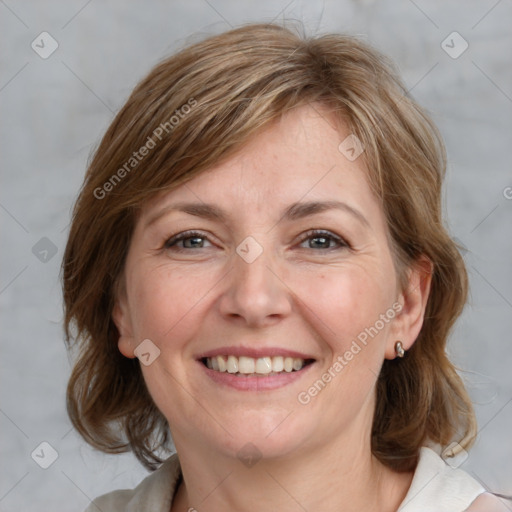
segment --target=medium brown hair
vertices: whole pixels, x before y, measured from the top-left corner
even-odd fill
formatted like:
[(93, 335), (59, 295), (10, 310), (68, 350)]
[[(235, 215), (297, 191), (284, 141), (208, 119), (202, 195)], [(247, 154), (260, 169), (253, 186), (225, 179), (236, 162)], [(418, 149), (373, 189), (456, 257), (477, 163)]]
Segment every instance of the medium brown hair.
[(420, 447), (428, 441), (445, 445), (456, 438), (465, 449), (472, 443), (476, 428), (472, 406), (462, 382), (445, 353), (447, 335), (466, 302), (468, 282), (464, 262), (442, 223), (441, 187), (445, 169), (444, 147), (437, 130), (425, 112), (412, 100), (387, 59), (356, 37), (333, 34), (310, 38), (274, 24), (246, 25), (187, 47), (159, 64), (139, 83), (106, 132), (90, 164), (74, 212), (63, 264), (66, 339), (79, 350), (67, 389), (67, 408), (73, 424), (89, 444), (111, 454), (131, 450), (145, 466), (154, 470), (161, 461), (158, 450), (169, 445), (170, 437), (167, 421), (154, 404), (144, 382), (138, 360), (123, 357), (117, 347), (119, 334), (112, 319), (113, 306), (138, 212), (145, 203), (159, 193), (179, 186), (237, 152), (251, 137), (292, 108), (313, 102), (325, 106), (361, 140), (368, 172), (368, 180), (385, 213), (400, 282), (405, 285), (406, 270), (424, 257), (432, 262), (432, 286), (420, 335), (403, 360), (385, 360), (378, 381), (371, 450), (382, 463), (400, 472), (415, 468)]

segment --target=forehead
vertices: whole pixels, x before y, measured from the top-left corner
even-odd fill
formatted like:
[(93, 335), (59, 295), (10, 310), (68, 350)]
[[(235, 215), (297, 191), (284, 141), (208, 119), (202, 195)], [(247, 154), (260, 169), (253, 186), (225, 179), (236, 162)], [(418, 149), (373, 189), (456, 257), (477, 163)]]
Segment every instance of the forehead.
[(300, 201), (341, 200), (358, 207), (371, 215), (380, 216), (380, 209), (367, 181), (367, 172), (363, 157), (350, 161), (338, 147), (351, 133), (324, 108), (318, 105), (308, 105), (293, 109), (250, 140), (238, 153), (222, 163), (204, 172), (177, 188), (159, 195), (144, 208), (142, 217), (151, 217), (159, 210), (176, 201), (190, 201), (222, 204), (224, 209), (237, 211), (237, 216), (249, 214), (253, 212), (261, 214)]

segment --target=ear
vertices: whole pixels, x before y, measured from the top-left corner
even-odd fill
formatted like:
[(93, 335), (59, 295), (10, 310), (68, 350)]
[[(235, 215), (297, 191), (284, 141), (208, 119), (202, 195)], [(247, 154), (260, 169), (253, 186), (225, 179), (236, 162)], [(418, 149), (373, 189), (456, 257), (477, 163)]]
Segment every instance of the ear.
[(125, 291), (123, 289), (118, 293), (112, 313), (112, 318), (116, 326), (119, 333), (118, 346), (120, 352), (126, 357), (131, 358), (135, 358), (134, 352), (135, 348), (131, 318)]
[(403, 306), (395, 317), (390, 330), (385, 355), (386, 359), (394, 359), (396, 356), (395, 347), (396, 341), (401, 341), (405, 351), (409, 350), (417, 338), (423, 324), (426, 307), (430, 291), (433, 266), (432, 262), (425, 256), (422, 256), (412, 264), (407, 271), (407, 281), (405, 287), (400, 293), (398, 297), (398, 302)]

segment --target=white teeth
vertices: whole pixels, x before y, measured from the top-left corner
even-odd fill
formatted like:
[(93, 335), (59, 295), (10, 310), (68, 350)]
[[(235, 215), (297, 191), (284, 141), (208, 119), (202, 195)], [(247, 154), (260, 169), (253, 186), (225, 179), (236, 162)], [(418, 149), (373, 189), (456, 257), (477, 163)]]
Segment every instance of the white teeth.
[(208, 368), (215, 371), (224, 372), (241, 375), (263, 375), (276, 374), (284, 371), (289, 372), (301, 370), (305, 364), (305, 360), (298, 358), (278, 356), (270, 357), (254, 358), (243, 356), (238, 357), (230, 355), (231, 356), (218, 356), (210, 358), (205, 358), (205, 363)]
[(234, 356), (228, 356), (227, 363), (226, 368), (227, 366), (227, 372), (230, 373), (237, 373), (238, 371), (238, 358)]
[[(217, 357), (213, 359), (217, 359), (217, 362), (219, 369), (220, 372), (225, 372), (227, 368), (226, 365), (226, 359), (222, 356), (217, 356)], [(207, 360), (209, 359), (211, 358), (207, 358)]]
[(282, 356), (277, 356), (272, 358), (272, 370), (275, 372), (279, 372), (283, 371), (284, 367), (284, 361)]
[(267, 374), (271, 372), (272, 370), (272, 361), (270, 357), (265, 357), (263, 358), (258, 358), (256, 362), (255, 368), (255, 372), (261, 374)]
[(249, 357), (241, 356), (238, 361), (238, 369), (239, 373), (247, 374), (254, 373), (255, 371), (255, 361), (254, 359)]

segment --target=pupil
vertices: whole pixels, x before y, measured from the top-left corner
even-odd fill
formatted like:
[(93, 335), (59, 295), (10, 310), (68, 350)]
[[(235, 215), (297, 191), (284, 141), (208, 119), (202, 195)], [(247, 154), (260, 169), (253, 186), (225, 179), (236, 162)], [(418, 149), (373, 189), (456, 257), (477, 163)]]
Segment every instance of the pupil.
[(201, 247), (202, 245), (202, 238), (200, 237), (190, 237), (185, 241), (185, 245), (189, 247)]
[(321, 246), (323, 247), (327, 245), (328, 246), (329, 244), (328, 239), (325, 237), (317, 237), (313, 239), (313, 243), (316, 247)]

